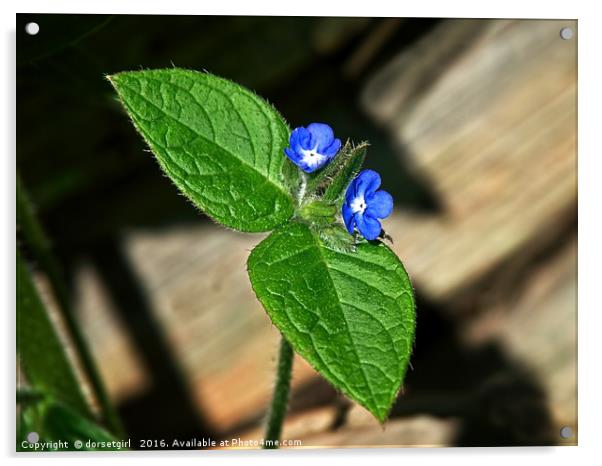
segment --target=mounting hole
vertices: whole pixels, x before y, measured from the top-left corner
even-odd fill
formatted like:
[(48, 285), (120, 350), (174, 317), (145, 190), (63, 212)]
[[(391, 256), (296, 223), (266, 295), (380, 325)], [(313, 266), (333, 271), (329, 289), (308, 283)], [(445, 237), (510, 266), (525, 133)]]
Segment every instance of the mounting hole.
[(30, 22), (25, 25), (25, 30), (27, 34), (32, 35), (37, 35), (40, 29), (39, 25), (34, 22)]
[(573, 32), (572, 28), (568, 27), (567, 27), (560, 29), (560, 37), (565, 40), (569, 40), (573, 38)]
[(568, 439), (572, 437), (573, 435), (573, 429), (569, 426), (563, 426), (560, 430), (560, 437), (564, 439)]
[(39, 439), (39, 434), (36, 432), (29, 432), (26, 438), (27, 440), (30, 444), (34, 444), (38, 442), (40, 438)]

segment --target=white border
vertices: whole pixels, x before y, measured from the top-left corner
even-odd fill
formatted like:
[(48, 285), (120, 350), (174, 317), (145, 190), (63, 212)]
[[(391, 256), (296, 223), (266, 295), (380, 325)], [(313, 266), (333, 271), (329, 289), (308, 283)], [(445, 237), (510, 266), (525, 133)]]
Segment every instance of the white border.
[(144, 0), (132, 0), (124, 2), (120, 0), (88, 1), (82, 2), (78, 0), (57, 0), (50, 2), (43, 0), (23, 0), (15, 3), (17, 12), (56, 13), (162, 14), (269, 15), (296, 16), (389, 16), (424, 17), (531, 18), (551, 18), (574, 19), (585, 3), (578, 0), (570, 2), (553, 0), (537, 2), (529, 2), (518, 0), (506, 0), (501, 4), (484, 6), (477, 1), (459, 0), (449, 1), (391, 2), (384, 0), (377, 0), (366, 2), (307, 0), (300, 2), (287, 2), (271, 0), (256, 0), (247, 2), (239, 0), (223, 0), (208, 3), (191, 0), (179, 0), (151, 3)]
[(15, 285), (14, 281), (15, 219), (14, 203), (15, 143), (15, 12), (75, 13), (218, 14), (348, 16), (465, 17), (493, 18), (502, 17), (578, 19), (579, 71), (579, 265), (579, 447), (467, 449), (310, 450), (269, 452), (247, 451), (223, 452), (157, 452), (141, 453), (49, 454), (44, 457), (34, 456), (52, 464), (84, 460), (90, 464), (105, 464), (107, 460), (118, 458), (120, 463), (164, 464), (168, 458), (198, 464), (215, 460), (227, 464), (243, 461), (260, 464), (286, 461), (292, 465), (318, 461), (362, 463), (378, 461), (416, 465), (443, 462), (447, 465), (482, 465), (485, 459), (488, 465), (507, 465), (518, 460), (539, 461), (566, 466), (569, 461), (587, 465), (600, 457), (601, 403), (600, 365), (602, 321), (599, 292), (601, 277), (599, 262), (602, 233), (599, 227), (602, 174), (600, 142), (602, 127), (600, 115), (602, 79), (600, 61), (602, 18), (595, 10), (596, 0), (547, 1), (535, 2), (508, 0), (493, 5), (489, 2), (461, 0), (430, 2), (424, 0), (416, 1), (372, 0), (354, 5), (349, 2), (326, 2), (322, 0), (306, 0), (295, 2), (256, 0), (247, 2), (224, 0), (207, 5), (201, 0), (192, 1), (174, 0), (151, 4), (147, 0), (25, 1), (0, 1), (3, 40), (2, 103), (0, 140), (5, 148), (2, 164), (2, 255), (0, 283), (0, 296), (4, 297), (2, 359), (7, 362), (1, 387), (4, 418), (0, 425), (0, 441), (9, 465), (21, 458), (29, 462), (32, 455), (14, 457), (14, 325)]

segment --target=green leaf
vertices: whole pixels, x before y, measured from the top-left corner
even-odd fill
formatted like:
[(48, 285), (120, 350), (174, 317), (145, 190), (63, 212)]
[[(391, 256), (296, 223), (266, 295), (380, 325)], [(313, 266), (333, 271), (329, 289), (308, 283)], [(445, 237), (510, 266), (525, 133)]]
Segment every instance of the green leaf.
[(293, 215), (294, 201), (290, 193), (297, 185), (298, 171), (291, 171), (283, 151), (287, 145), (290, 131), (285, 121), (272, 106), (250, 91), (234, 83), (210, 74), (174, 68), (170, 69), (119, 73), (109, 77), (134, 124), (154, 153), (163, 169), (181, 191), (209, 216), (225, 226), (247, 232), (268, 231), (283, 223)]
[(84, 415), (90, 415), (90, 410), (76, 378), (61, 341), (32, 280), (27, 266), (17, 250), (17, 350), (21, 367), (29, 383), (34, 387), (71, 406)]
[(297, 352), (330, 382), (348, 396), (369, 410), (379, 421), (384, 422), (400, 388), (407, 367), (413, 344), (415, 325), (415, 306), (412, 286), (402, 264), (392, 251), (382, 243), (359, 243), (355, 252), (336, 250), (320, 239), (319, 234), (303, 223), (291, 222), (275, 231), (253, 250), (248, 260), (248, 271), (255, 293), (264, 306), (272, 321)]
[(366, 157), (367, 143), (363, 143), (355, 147), (346, 147), (346, 150), (342, 154), (335, 172), (330, 183), (326, 187), (324, 191), (323, 200), (326, 201), (338, 202), (342, 200), (348, 187), (352, 180), (356, 177), (360, 170)]
[[(83, 450), (115, 450), (115, 444), (118, 440), (101, 427), (65, 405), (50, 398), (45, 398), (39, 401), (27, 403), (21, 406), (19, 420), (17, 438), (17, 449), (21, 451), (33, 451), (23, 447), (22, 442), (27, 439), (28, 432), (37, 432), (40, 438), (39, 442), (63, 442), (60, 448), (50, 448), (51, 451), (64, 450), (78, 451)], [(78, 440), (82, 442), (81, 448), (76, 448), (73, 443)]]

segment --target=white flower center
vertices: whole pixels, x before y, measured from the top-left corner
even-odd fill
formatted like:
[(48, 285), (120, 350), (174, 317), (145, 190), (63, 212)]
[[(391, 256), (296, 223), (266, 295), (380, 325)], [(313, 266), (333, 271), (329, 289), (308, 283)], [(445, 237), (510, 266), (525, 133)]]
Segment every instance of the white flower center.
[(350, 205), (351, 209), (354, 214), (357, 213), (363, 214), (367, 206), (366, 207), (365, 199), (362, 197), (356, 197), (351, 203)]
[(327, 156), (321, 154), (317, 152), (317, 145), (315, 148), (308, 150), (302, 150), (303, 158), (303, 162), (308, 166), (313, 168), (322, 165)]

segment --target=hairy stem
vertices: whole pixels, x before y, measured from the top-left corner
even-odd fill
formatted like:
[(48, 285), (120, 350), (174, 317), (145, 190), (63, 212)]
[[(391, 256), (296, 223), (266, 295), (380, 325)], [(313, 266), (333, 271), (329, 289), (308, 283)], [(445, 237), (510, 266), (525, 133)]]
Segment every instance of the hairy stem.
[(285, 338), (282, 338), (280, 344), (277, 371), (276, 383), (273, 394), (272, 402), (268, 416), (265, 437), (264, 449), (273, 449), (278, 448), (284, 419), (287, 410), (293, 361), (293, 351), (291, 345), (287, 342)]
[(306, 194), (308, 179), (308, 177), (306, 173), (302, 171), (300, 171), (300, 179), (301, 179), (298, 193), (297, 194), (297, 201), (300, 206), (303, 202)]
[(17, 175), (17, 222), (24, 239), (41, 268), (47, 276), (70, 335), (87, 377), (93, 389), (101, 408), (103, 419), (107, 427), (118, 437), (125, 438), (123, 427), (113, 407), (84, 337), (75, 318), (69, 295), (63, 279), (61, 268), (52, 251), (51, 244), (36, 215), (26, 190), (18, 174)]

